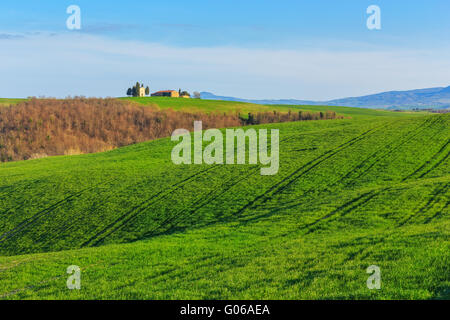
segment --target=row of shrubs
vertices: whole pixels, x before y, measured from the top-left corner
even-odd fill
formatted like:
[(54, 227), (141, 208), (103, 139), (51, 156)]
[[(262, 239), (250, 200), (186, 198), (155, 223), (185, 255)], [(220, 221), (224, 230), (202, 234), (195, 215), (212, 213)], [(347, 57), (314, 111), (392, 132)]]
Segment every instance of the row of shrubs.
[(252, 113), (248, 113), (248, 117), (244, 118), (241, 115), (240, 118), (244, 125), (250, 125), (270, 123), (289, 122), (300, 121), (315, 120), (319, 120), (334, 119), (343, 118), (342, 116), (338, 116), (335, 111), (317, 112), (311, 112), (303, 111), (293, 112), (290, 110), (286, 113), (285, 111), (284, 113), (276, 111), (270, 112), (263, 112), (254, 114)]
[(290, 121), (329, 119), (334, 119), (338, 117), (334, 112), (318, 113), (303, 112), (291, 113), (268, 112), (251, 114), (244, 118), (237, 114), (209, 113), (194, 113), (169, 110), (160, 110), (154, 107), (143, 107), (132, 102), (113, 99), (76, 98), (63, 100), (47, 99), (32, 99), (17, 105), (0, 109), (0, 162), (32, 159), (56, 155), (93, 153), (110, 150), (119, 147), (150, 140), (170, 136), (175, 129), (184, 128), (192, 130), (194, 120), (202, 120), (204, 129)]

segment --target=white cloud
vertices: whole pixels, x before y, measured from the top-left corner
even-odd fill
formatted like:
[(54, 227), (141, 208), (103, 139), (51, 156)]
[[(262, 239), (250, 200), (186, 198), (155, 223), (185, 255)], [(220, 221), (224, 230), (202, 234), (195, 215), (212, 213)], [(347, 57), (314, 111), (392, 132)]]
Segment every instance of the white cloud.
[(322, 100), (367, 94), (383, 91), (450, 85), (450, 50), (405, 50), (389, 48), (374, 50), (318, 50), (251, 49), (228, 47), (198, 48), (184, 48), (164, 46), (159, 44), (119, 40), (84, 34), (67, 33), (54, 36), (42, 35), (11, 39), (0, 39), (0, 71), (3, 76), (0, 80), (0, 97), (16, 97), (33, 95), (62, 96), (80, 94), (90, 96), (123, 96), (126, 88), (136, 81), (143, 81), (150, 84), (152, 90), (185, 88), (189, 90), (210, 91), (223, 95), (231, 95), (246, 98), (289, 98)]

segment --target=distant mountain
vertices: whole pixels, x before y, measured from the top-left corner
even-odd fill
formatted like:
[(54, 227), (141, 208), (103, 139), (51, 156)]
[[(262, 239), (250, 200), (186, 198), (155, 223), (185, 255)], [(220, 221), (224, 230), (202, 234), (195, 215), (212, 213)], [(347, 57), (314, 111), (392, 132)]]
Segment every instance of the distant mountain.
[(324, 101), (314, 101), (290, 99), (272, 100), (254, 100), (223, 96), (218, 96), (208, 92), (201, 92), (202, 99), (237, 101), (262, 104), (318, 105), (330, 105), (367, 108), (386, 109), (412, 109), (416, 108), (423, 109), (431, 108), (438, 109), (443, 109), (450, 108), (450, 86), (448, 87), (443, 87), (403, 91), (393, 91), (358, 97), (353, 97)]
[(261, 104), (284, 104), (289, 105), (287, 104), (294, 105), (309, 105), (314, 104), (312, 105), (318, 104), (317, 102), (305, 100), (288, 99), (274, 100), (259, 100), (245, 99), (233, 97), (225, 96), (219, 96), (209, 92), (201, 92), (201, 99), (217, 100), (232, 101), (252, 103)]

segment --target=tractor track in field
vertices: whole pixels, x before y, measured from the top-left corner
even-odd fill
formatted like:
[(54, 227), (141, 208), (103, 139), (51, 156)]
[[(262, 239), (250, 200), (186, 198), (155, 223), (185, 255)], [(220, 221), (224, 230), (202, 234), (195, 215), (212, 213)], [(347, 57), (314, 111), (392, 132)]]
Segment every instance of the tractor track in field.
[[(161, 229), (167, 225), (176, 221), (179, 222), (185, 222), (189, 217), (209, 203), (215, 200), (227, 192), (232, 188), (243, 181), (247, 180), (251, 176), (257, 172), (261, 168), (258, 166), (245, 175), (236, 180), (233, 178), (227, 181), (223, 185), (227, 186), (224, 188), (220, 188), (218, 191), (214, 190), (211, 191), (205, 196), (200, 197), (197, 201), (193, 203), (195, 207), (187, 212), (187, 214), (183, 214), (187, 211), (183, 209), (178, 211), (176, 214), (169, 217), (160, 224), (159, 226), (148, 232), (144, 236), (143, 238), (158, 235), (154, 232)], [(182, 219), (177, 221), (181, 217)], [(163, 232), (168, 232), (168, 230)]]
[(449, 150), (446, 155), (440, 160), (431, 167), (431, 168), (420, 175), (419, 178), (422, 178), (432, 171), (436, 168), (438, 167), (445, 161), (449, 158), (450, 152)]
[(429, 163), (433, 163), (445, 150), (450, 143), (450, 138), (432, 157), (431, 159), (427, 161), (418, 168), (412, 173), (406, 177), (401, 181), (405, 181), (411, 178), (417, 174), (419, 174), (418, 178), (422, 178), (430, 172), (435, 168), (439, 166), (449, 157), (450, 151), (440, 160), (439, 160), (434, 164), (433, 164), (431, 168), (422, 173), (420, 174), (420, 172), (425, 168), (426, 168)]
[[(85, 247), (90, 245), (94, 242), (94, 246), (98, 244), (109, 236), (113, 233), (120, 229), (135, 217), (155, 203), (163, 199), (172, 193), (180, 188), (186, 183), (201, 175), (202, 175), (218, 167), (218, 165), (213, 165), (190, 176), (174, 184), (168, 188), (169, 190), (160, 191), (153, 195), (149, 198), (134, 207), (123, 215), (119, 216), (116, 220), (111, 223), (105, 228), (100, 231), (82, 244), (81, 247)], [(102, 237), (99, 239), (97, 238)]]
[(113, 179), (106, 182), (101, 182), (87, 188), (81, 190), (62, 199), (51, 205), (51, 206), (40, 211), (29, 218), (26, 219), (19, 224), (14, 228), (4, 233), (0, 237), (0, 244), (3, 243), (11, 238), (28, 227), (33, 225), (43, 217), (49, 214), (59, 207), (69, 202), (69, 201), (78, 197), (85, 192), (93, 189), (101, 185), (105, 185), (107, 183), (111, 183), (117, 179)]
[(438, 202), (440, 196), (445, 194), (447, 191), (450, 185), (449, 183), (440, 183), (434, 190), (430, 196), (430, 197), (427, 202), (414, 213), (401, 222), (399, 223), (397, 227), (399, 227), (403, 226), (412, 220), (416, 218), (425, 213), (434, 207)]
[[(336, 186), (338, 182), (342, 180), (344, 178), (338, 177), (334, 180), (334, 181), (323, 186), (319, 189), (317, 189), (313, 187), (309, 189), (304, 191), (302, 194), (302, 196), (304, 196), (308, 194), (312, 191), (320, 191), (320, 193), (321, 193), (329, 187), (334, 186)], [(348, 177), (355, 169), (355, 167), (351, 169), (344, 175), (344, 177)], [(291, 208), (295, 207), (299, 205), (299, 203), (296, 203), (296, 204), (288, 206), (282, 207), (284, 209)], [(381, 130), (381, 129), (386, 127), (390, 125), (388, 124), (384, 125), (383, 125), (378, 128), (374, 128), (374, 129), (378, 129)], [(293, 201), (289, 202), (292, 203)]]
[[(391, 145), (389, 144), (385, 144), (376, 151), (362, 161), (345, 175), (345, 176), (340, 179), (341, 182), (351, 177), (355, 170), (364, 169), (363, 171), (359, 172), (356, 176), (346, 183), (347, 186), (352, 182), (358, 179), (369, 171), (380, 161), (390, 155), (394, 151), (398, 148), (412, 141), (415, 137), (419, 135), (424, 131), (431, 127), (441, 119), (437, 118), (431, 120), (429, 124), (424, 124), (429, 121), (427, 120), (416, 128), (410, 131), (396, 143), (395, 138), (390, 141), (395, 142)], [(371, 162), (368, 167), (364, 168), (368, 163), (370, 160)]]
[(447, 201), (443, 208), (439, 211), (435, 213), (432, 217), (427, 218), (424, 223), (424, 224), (428, 224), (432, 222), (435, 219), (447, 209), (450, 203), (450, 201)]
[[(31, 217), (23, 221), (18, 225), (12, 229), (0, 235), (0, 244), (5, 242), (9, 239), (13, 237), (28, 227), (35, 225), (40, 219), (48, 214), (50, 214), (56, 209), (62, 206), (72, 200), (77, 198), (82, 194), (90, 190), (100, 186), (105, 185), (114, 181), (118, 179), (110, 179), (110, 180), (98, 183), (94, 185), (79, 191), (64, 198), (60, 200), (48, 207), (40, 211)], [(193, 177), (199, 174), (199, 172), (179, 182), (180, 183), (190, 180)], [(12, 209), (8, 209), (7, 212)], [(143, 184), (144, 182), (139, 183)]]
[(342, 144), (337, 147), (326, 152), (297, 169), (286, 177), (280, 181), (271, 186), (266, 192), (256, 197), (245, 205), (240, 209), (236, 213), (236, 215), (240, 215), (246, 210), (255, 206), (258, 206), (257, 202), (261, 200), (263, 204), (270, 199), (274, 195), (282, 192), (301, 177), (325, 161), (342, 151), (360, 141), (366, 138), (366, 136), (381, 129), (388, 125), (384, 124), (383, 125), (376, 127), (366, 131), (358, 136), (351, 139)]
[[(220, 167), (220, 165), (214, 165), (181, 181), (171, 186), (171, 190), (165, 193), (161, 191), (157, 193), (153, 196), (140, 204), (129, 211), (125, 215), (121, 216), (112, 223), (107, 227), (99, 232), (81, 245), (81, 247), (85, 247), (90, 245), (94, 240), (97, 240), (93, 243), (93, 247), (99, 244), (103, 241), (109, 236), (119, 230), (132, 221), (137, 218), (137, 216), (146, 211), (154, 204), (169, 195), (176, 190), (182, 186), (180, 185), (191, 180), (196, 177), (216, 168)], [(260, 165), (253, 170), (244, 178), (238, 179), (238, 182), (233, 184), (228, 188), (230, 188), (244, 180), (259, 170), (260, 170)], [(193, 204), (197, 204), (204, 199), (202, 197)], [(214, 199), (224, 193), (222, 192), (212, 199)], [(280, 142), (284, 142), (290, 138), (287, 138), (280, 141)], [(156, 199), (154, 198), (157, 197), (162, 194), (164, 194), (160, 197)], [(184, 210), (180, 211), (184, 213)], [(108, 230), (112, 230), (109, 233)], [(211, 191), (208, 195), (212, 193)], [(104, 235), (107, 231), (108, 233)], [(102, 237), (98, 239), (101, 235)], [(270, 143), (267, 144), (270, 146)], [(151, 200), (155, 199), (154, 201)], [(199, 208), (195, 209), (198, 210)]]
[[(324, 154), (313, 160), (308, 163), (304, 166), (295, 172), (297, 173), (306, 166), (312, 162), (318, 161), (312, 164), (309, 168), (302, 172), (296, 177), (287, 181), (286, 185), (282, 186), (274, 192), (273, 192), (272, 196), (281, 193), (301, 177), (325, 161), (331, 158), (342, 151), (349, 147), (366, 138), (369, 133), (372, 134), (377, 131), (389, 125), (385, 124), (367, 131), (355, 138), (350, 140), (336, 148), (324, 153)], [(263, 203), (267, 202), (271, 198), (269, 197), (264, 199)]]
[(371, 200), (383, 192), (391, 188), (384, 188), (377, 191), (373, 190), (362, 194), (357, 197), (350, 200), (345, 203), (324, 216), (318, 219), (313, 222), (306, 225), (302, 228), (309, 230), (305, 234), (310, 234), (317, 230), (317, 225), (322, 222), (327, 221), (338, 215), (339, 217), (343, 217), (349, 213), (353, 210), (366, 204)]
[[(421, 133), (425, 130), (431, 127), (441, 120), (439, 117), (434, 119), (430, 120), (429, 119), (424, 121), (414, 129), (408, 132), (407, 136), (398, 143), (394, 147), (390, 147), (388, 152), (385, 152), (378, 156), (376, 161), (375, 161), (367, 168), (356, 177), (347, 182), (345, 185), (349, 185), (353, 181), (360, 177), (367, 172), (379, 161), (384, 158), (392, 152), (396, 148), (409, 142), (415, 137)], [(332, 183), (325, 186), (336, 186), (339, 182), (349, 178), (358, 168), (362, 168), (367, 161), (367, 160), (371, 159), (382, 151), (387, 146), (383, 145), (385, 146), (381, 147), (375, 152), (350, 170), (342, 178), (338, 178)], [(315, 189), (313, 187), (302, 194), (305, 195)], [(290, 208), (297, 206), (297, 205), (290, 206)], [(425, 123), (430, 122), (428, 125)], [(396, 141), (395, 140), (390, 141)]]
[[(358, 258), (361, 260), (368, 256), (371, 253), (365, 251), (368, 251), (374, 247), (387, 241), (383, 238), (372, 238), (370, 242), (366, 242), (360, 243), (355, 244), (355, 247), (359, 247), (360, 248), (355, 251), (351, 252), (343, 259), (343, 263), (348, 263), (346, 262), (352, 261)], [(361, 242), (362, 241), (366, 240), (364, 238), (360, 238)], [(364, 252), (366, 252), (363, 257)], [(340, 248), (335, 248), (338, 249)]]
[[(334, 182), (326, 184), (321, 190), (323, 192), (324, 188), (331, 187), (335, 186), (342, 181), (348, 179), (354, 172), (356, 170), (363, 167), (367, 160), (372, 159), (374, 155), (376, 155), (385, 148), (384, 144), (383, 147), (381, 147), (375, 152), (350, 170), (344, 175), (335, 179)], [(417, 128), (408, 132), (408, 135), (413, 135), (403, 140), (395, 146), (398, 147), (408, 142), (424, 130), (435, 124), (439, 119), (433, 119), (429, 125), (424, 124), (429, 120), (424, 120), (422, 124), (418, 125)], [(344, 184), (347, 186), (368, 171), (381, 159), (392, 153), (392, 146), (389, 152), (384, 152), (380, 157), (365, 170), (356, 177)], [(311, 188), (302, 193), (303, 196), (314, 190), (314, 188)], [(387, 124), (382, 127), (390, 126)], [(417, 130), (421, 130), (418, 133)], [(289, 207), (295, 207), (295, 205)]]
[[(118, 179), (112, 179), (112, 180), (101, 182), (72, 194), (60, 200), (46, 208), (41, 210), (37, 213), (21, 222), (14, 228), (0, 235), (0, 244), (5, 242), (27, 228), (34, 225), (42, 218), (72, 200), (78, 197), (84, 193), (99, 186), (109, 183)], [(169, 187), (171, 189), (167, 192), (163, 191), (158, 192), (149, 199), (136, 206), (125, 215), (127, 215), (144, 206), (144, 211), (146, 209), (155, 202), (163, 198), (179, 188), (182, 185), (198, 176), (206, 173), (211, 170), (219, 166), (215, 165), (192, 175), (184, 179)], [(86, 246), (97, 237), (101, 235), (125, 219), (128, 220), (123, 223), (126, 224), (129, 219), (125, 216), (121, 216), (112, 223), (106, 228), (102, 230), (89, 240), (82, 244), (82, 247)], [(152, 202), (157, 196), (162, 196), (159, 198)], [(149, 200), (152, 203), (148, 203)]]

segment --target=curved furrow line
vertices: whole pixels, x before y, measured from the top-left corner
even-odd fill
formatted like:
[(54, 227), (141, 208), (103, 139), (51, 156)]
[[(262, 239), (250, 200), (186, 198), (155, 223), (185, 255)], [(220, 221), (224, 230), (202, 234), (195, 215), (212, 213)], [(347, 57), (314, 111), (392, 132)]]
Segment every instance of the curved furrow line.
[[(124, 215), (121, 216), (105, 228), (92, 237), (87, 241), (82, 244), (82, 247), (89, 246), (94, 240), (98, 240), (92, 245), (96, 246), (108, 237), (119, 230), (132, 221), (137, 218), (138, 215), (144, 212), (150, 208), (154, 204), (161, 200), (179, 188), (181, 184), (183, 184), (202, 174), (219, 167), (221, 165), (214, 165), (181, 181), (170, 187), (173, 188), (159, 198), (154, 201), (150, 201), (164, 192), (160, 191), (149, 199), (134, 207)], [(247, 178), (259, 170), (260, 170), (260, 166), (258, 166), (246, 176)], [(288, 137), (279, 141), (284, 142), (288, 140), (293, 137)], [(245, 179), (239, 179), (238, 183), (243, 180)], [(105, 235), (105, 234), (109, 229), (110, 231)], [(267, 145), (270, 146), (270, 141)], [(96, 238), (103, 236), (99, 239)]]
[(316, 225), (325, 221), (328, 221), (337, 215), (341, 218), (355, 209), (364, 205), (372, 199), (390, 188), (385, 188), (378, 191), (370, 191), (363, 194), (345, 203), (336, 209), (327, 214), (326, 215), (303, 227), (303, 229), (309, 229), (305, 234), (309, 234), (313, 232), (317, 229)]
[(20, 232), (29, 227), (33, 225), (43, 217), (54, 211), (57, 208), (63, 205), (73, 199), (80, 196), (87, 191), (91, 190), (101, 185), (111, 182), (115, 181), (117, 179), (113, 179), (106, 182), (101, 182), (90, 187), (86, 188), (63, 199), (53, 204), (49, 207), (40, 211), (31, 217), (26, 219), (14, 228), (8, 231), (0, 236), (0, 243), (3, 243)]
[[(445, 150), (450, 143), (450, 138), (432, 157), (429, 161), (427, 161), (418, 168), (412, 173), (403, 179), (402, 181), (405, 181), (411, 178), (415, 175), (419, 173), (430, 163), (434, 162)], [(423, 177), (437, 167), (449, 157), (450, 151), (444, 156), (444, 158), (440, 160), (436, 163), (428, 170), (421, 174), (418, 178), (422, 178)]]
[(448, 159), (450, 155), (450, 151), (448, 151), (446, 155), (440, 160), (436, 163), (428, 170), (419, 176), (419, 178), (422, 178), (432, 171), (436, 168), (440, 166), (442, 163)]
[(256, 197), (236, 212), (237, 216), (241, 214), (246, 210), (256, 205), (257, 207), (257, 202), (261, 200), (263, 204), (267, 201), (275, 194), (281, 193), (284, 190), (291, 185), (301, 177), (325, 161), (342, 151), (360, 141), (364, 139), (369, 134), (379, 130), (388, 125), (381, 125), (381, 126), (371, 129), (356, 137), (351, 139), (335, 148), (324, 153), (318, 157), (310, 161), (296, 170), (280, 181), (271, 186), (266, 192)]
[(242, 182), (246, 180), (260, 170), (260, 167), (258, 166), (245, 175), (236, 180), (232, 179), (227, 180), (223, 185), (224, 187), (217, 190), (213, 190), (205, 196), (200, 197), (197, 201), (193, 203), (194, 208), (186, 212), (185, 210), (180, 210), (174, 215), (169, 217), (165, 220), (158, 226), (144, 235), (144, 237), (148, 237), (158, 235), (154, 233), (159, 229), (161, 229), (171, 223), (176, 222), (180, 223), (184, 222), (191, 216), (196, 212), (209, 203), (215, 200), (221, 196), (226, 193), (232, 188)]
[(425, 205), (421, 207), (414, 213), (401, 222), (399, 223), (398, 227), (400, 227), (411, 221), (412, 219), (416, 218), (422, 214), (427, 212), (429, 210), (434, 207), (434, 206), (438, 201), (441, 194), (445, 194), (450, 185), (450, 184), (446, 183), (443, 183), (438, 185), (438, 186), (433, 192), (430, 196), (429, 200), (425, 203)]
[[(333, 181), (327, 184), (322, 188), (321, 189), (311, 188), (310, 189), (305, 191), (302, 195), (305, 195), (314, 190), (323, 192), (324, 189), (335, 186), (339, 183), (349, 178), (354, 172), (356, 170), (363, 167), (369, 158), (370, 159), (384, 148), (384, 146), (380, 148), (377, 151), (354, 167), (347, 171), (345, 175), (338, 177)], [(428, 120), (426, 120), (415, 129), (409, 132), (410, 133), (414, 132), (418, 129), (424, 127), (426, 122), (428, 122)], [(378, 160), (362, 173), (368, 172), (367, 171), (371, 168), (372, 168), (374, 164), (380, 160)], [(351, 182), (355, 181), (356, 179), (355, 178), (344, 184), (348, 186)], [(426, 128), (427, 128), (435, 123), (433, 121), (431, 124), (425, 127)], [(384, 156), (390, 153), (384, 153), (383, 156)], [(383, 126), (387, 128), (388, 125)], [(361, 175), (357, 176), (360, 177)], [(296, 205), (292, 206), (295, 207)], [(404, 143), (399, 144), (400, 145)]]
[[(357, 173), (356, 177), (353, 178), (345, 184), (348, 185), (358, 179), (373, 168), (377, 163), (391, 154), (396, 149), (406, 144), (419, 135), (424, 131), (433, 126), (434, 124), (440, 120), (438, 118), (433, 120), (427, 125), (423, 124), (412, 130), (408, 132), (408, 134), (400, 139), (400, 141), (392, 145), (385, 145), (381, 147), (375, 152), (361, 162), (352, 170), (345, 176), (341, 180), (345, 180), (349, 178), (353, 174), (355, 170), (364, 169), (363, 171)], [(367, 164), (370, 163), (368, 167), (364, 168)], [(423, 122), (428, 122), (427, 120)]]
[[(82, 244), (81, 247), (85, 247), (90, 245), (94, 241), (95, 241), (94, 245), (102, 241), (107, 237), (118, 230), (126, 224), (141, 212), (169, 195), (183, 186), (183, 185), (197, 177), (206, 173), (218, 167), (218, 165), (213, 165), (184, 179), (169, 187), (169, 190), (160, 191), (153, 195), (149, 198), (143, 201), (124, 214), (120, 216), (114, 221), (105, 228), (101, 230), (96, 234)], [(96, 241), (94, 240), (101, 236), (103, 237)]]
[(448, 200), (442, 209), (434, 214), (433, 216), (426, 219), (424, 223), (424, 224), (428, 224), (432, 222), (432, 221), (438, 217), (445, 211), (446, 211), (450, 203), (450, 200)]

